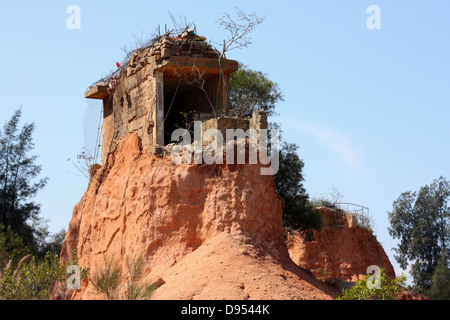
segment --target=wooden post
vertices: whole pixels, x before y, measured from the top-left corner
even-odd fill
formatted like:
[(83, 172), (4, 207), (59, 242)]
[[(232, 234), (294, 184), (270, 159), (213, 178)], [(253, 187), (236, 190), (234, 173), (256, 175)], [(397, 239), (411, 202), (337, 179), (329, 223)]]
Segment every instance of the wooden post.
[(228, 114), (230, 105), (229, 104), (229, 94), (230, 90), (229, 85), (230, 85), (229, 78), (229, 74), (223, 74), (223, 78), (220, 84), (220, 85), (222, 89), (222, 108), (225, 114)]

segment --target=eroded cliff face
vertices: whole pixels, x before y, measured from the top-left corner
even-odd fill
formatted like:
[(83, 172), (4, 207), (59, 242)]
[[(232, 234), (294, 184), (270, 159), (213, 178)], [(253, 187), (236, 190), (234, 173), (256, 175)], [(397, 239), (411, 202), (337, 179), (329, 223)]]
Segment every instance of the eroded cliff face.
[(169, 158), (161, 158), (140, 147), (140, 138), (135, 134), (129, 134), (121, 139), (105, 165), (97, 170), (80, 202), (75, 206), (62, 251), (62, 257), (69, 257), (71, 250), (76, 248), (80, 266), (89, 268), (88, 276), (83, 280), (81, 289), (74, 295), (74, 299), (101, 299), (94, 289), (90, 280), (95, 272), (104, 266), (105, 259), (115, 260), (124, 271), (126, 257), (141, 256), (146, 259), (146, 279), (152, 281), (162, 277), (165, 283), (155, 291), (153, 299), (332, 299), (336, 292), (334, 288), (316, 279), (296, 266), (290, 258), (283, 236), (281, 203), (275, 192), (273, 177), (260, 175), (260, 165), (228, 165), (206, 166), (181, 164), (176, 166)]
[(395, 278), (395, 272), (382, 246), (372, 234), (366, 229), (357, 226), (356, 215), (326, 208), (319, 208), (323, 224), (322, 231), (314, 231), (314, 241), (310, 242), (305, 241), (301, 236), (296, 236), (289, 242), (289, 254), (293, 261), (299, 266), (312, 272), (314, 276), (322, 280), (329, 279), (340, 279), (353, 282), (367, 274), (367, 268), (372, 265), (380, 266), (390, 278)]

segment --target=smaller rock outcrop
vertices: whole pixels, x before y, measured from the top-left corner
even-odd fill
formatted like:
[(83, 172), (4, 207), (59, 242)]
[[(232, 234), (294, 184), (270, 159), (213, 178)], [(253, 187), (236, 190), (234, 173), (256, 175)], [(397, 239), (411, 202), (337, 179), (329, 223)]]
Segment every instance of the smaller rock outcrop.
[(319, 210), (321, 216), (323, 225), (321, 231), (314, 231), (314, 241), (308, 242), (300, 236), (294, 236), (288, 243), (290, 258), (299, 266), (310, 271), (317, 278), (323, 280), (331, 279), (342, 280), (349, 282), (353, 282), (367, 274), (367, 268), (373, 264), (382, 268), (388, 277), (395, 278), (395, 272), (383, 248), (374, 235), (368, 230), (357, 225), (357, 216), (353, 213), (321, 207)]

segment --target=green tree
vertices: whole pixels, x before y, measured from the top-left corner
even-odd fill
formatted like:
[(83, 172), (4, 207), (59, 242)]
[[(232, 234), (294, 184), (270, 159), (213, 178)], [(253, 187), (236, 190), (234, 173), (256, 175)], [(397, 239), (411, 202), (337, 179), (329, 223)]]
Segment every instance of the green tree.
[(284, 142), (279, 151), (279, 171), (274, 175), (275, 187), (277, 194), (282, 198), (284, 203), (283, 207), (283, 227), (287, 233), (299, 232), (303, 233), (306, 239), (311, 239), (313, 230), (320, 230), (322, 223), (319, 213), (315, 210), (303, 185), (303, 170), (304, 164), (297, 153), (298, 145)]
[(4, 126), (3, 133), (0, 129), (0, 223), (7, 227), (11, 227), (12, 231), (20, 236), (33, 253), (36, 253), (37, 249), (33, 228), (30, 226), (30, 222), (37, 218), (40, 211), (40, 206), (30, 199), (41, 189), (46, 185), (47, 177), (34, 181), (41, 171), (41, 166), (34, 164), (38, 156), (27, 155), (34, 147), (32, 136), (35, 127), (33, 123), (24, 125), (20, 131), (18, 127), (21, 115), (21, 109), (19, 108)]
[(6, 265), (7, 262), (11, 260), (15, 261), (29, 253), (29, 249), (24, 243), (22, 238), (17, 234), (13, 232), (10, 226), (4, 227), (0, 222), (0, 265)]
[(400, 240), (396, 253), (395, 258), (400, 264), (403, 269), (406, 269), (409, 261), (414, 261), (411, 271), (414, 280), (414, 284), (424, 292), (431, 288), (432, 278), (438, 262), (444, 250), (448, 250), (449, 236), (449, 217), (450, 209), (449, 205), (450, 197), (450, 182), (441, 176), (439, 179), (435, 179), (430, 185), (425, 185), (417, 192), (408, 191), (401, 194), (397, 200), (393, 202), (393, 209), (389, 213), (390, 228), (388, 228), (390, 235)]
[(58, 232), (50, 235), (48, 239), (47, 238), (41, 250), (41, 251), (46, 253), (48, 252), (56, 254), (59, 256), (60, 252), (61, 252), (65, 237), (66, 233), (66, 229), (62, 229)]
[(426, 292), (431, 299), (448, 300), (450, 299), (450, 270), (448, 260), (448, 255), (446, 254), (446, 250), (444, 250), (432, 276), (431, 283), (432, 283), (429, 292)]
[[(279, 170), (274, 176), (275, 185), (276, 191), (282, 200), (283, 204), (283, 225), (286, 233), (290, 234), (296, 232), (301, 232), (310, 240), (313, 231), (321, 228), (321, 220), (320, 216), (314, 209), (309, 200), (309, 197), (303, 185), (304, 178), (303, 171), (304, 163), (297, 154), (298, 146), (293, 143), (282, 142), (279, 146)], [(283, 101), (283, 94), (279, 88), (278, 84), (268, 79), (266, 75), (259, 71), (252, 70), (240, 63), (238, 70), (230, 75), (230, 102), (231, 108), (237, 115), (249, 115), (256, 111), (266, 111), (268, 116), (276, 114), (275, 109), (276, 103)], [(281, 138), (281, 134), (280, 125), (276, 123), (269, 123), (268, 145), (269, 155), (271, 152), (271, 141), (270, 139), (272, 130), (277, 129)]]
[(283, 96), (278, 86), (278, 84), (268, 79), (266, 75), (259, 71), (252, 70), (243, 64), (239, 64), (238, 70), (230, 75), (230, 105), (232, 110), (239, 115), (250, 115), (257, 110), (267, 112), (268, 116), (274, 115), (276, 102), (284, 101)]

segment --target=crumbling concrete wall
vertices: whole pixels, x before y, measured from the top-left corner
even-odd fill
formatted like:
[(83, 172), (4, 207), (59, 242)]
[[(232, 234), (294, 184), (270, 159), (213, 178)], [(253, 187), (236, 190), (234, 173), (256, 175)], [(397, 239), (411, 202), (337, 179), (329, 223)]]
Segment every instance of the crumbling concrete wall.
[(258, 132), (262, 129), (268, 129), (268, 126), (267, 113), (263, 111), (255, 111), (253, 114), (252, 118), (249, 119), (249, 128), (257, 130)]
[[(255, 111), (251, 117), (246, 119), (237, 117), (222, 117), (214, 118), (207, 120), (202, 123), (202, 137), (204, 136), (206, 131), (210, 129), (215, 129), (219, 131), (222, 135), (225, 144), (227, 137), (227, 129), (238, 130), (236, 129), (241, 129), (247, 134), (251, 134), (247, 129), (252, 129), (256, 135), (256, 139), (257, 147), (259, 147), (259, 136), (260, 130), (268, 128), (267, 113), (262, 111)], [(209, 140), (211, 141), (203, 141), (203, 146), (209, 145), (214, 139)], [(248, 143), (248, 135), (245, 142)]]
[(119, 84), (115, 90), (115, 94), (105, 98), (104, 103), (104, 114), (102, 134), (102, 162), (103, 164), (108, 152), (112, 150), (118, 138), (129, 133), (136, 132), (141, 139), (143, 145), (149, 145), (153, 143), (154, 137), (155, 110), (156, 104), (156, 78), (154, 74), (154, 68), (151, 64), (147, 64), (134, 73), (129, 75), (124, 72), (119, 76)]

